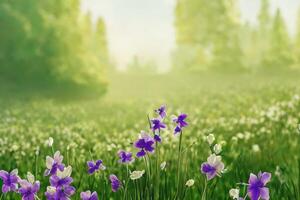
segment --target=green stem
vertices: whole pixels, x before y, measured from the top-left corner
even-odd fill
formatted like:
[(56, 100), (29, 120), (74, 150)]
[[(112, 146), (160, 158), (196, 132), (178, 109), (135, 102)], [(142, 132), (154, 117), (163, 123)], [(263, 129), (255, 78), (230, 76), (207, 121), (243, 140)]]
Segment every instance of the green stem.
[(176, 200), (179, 194), (180, 180), (181, 182), (180, 175), (180, 171), (181, 159), (181, 155), (182, 139), (182, 130), (180, 133), (179, 143), (178, 152), (177, 170), (177, 180), (178, 178), (177, 183), (178, 181), (177, 185), (177, 189), (175, 197)]
[(206, 200), (206, 195), (207, 185), (207, 181), (205, 178), (205, 185), (202, 196), (201, 200)]
[(126, 166), (126, 171), (127, 169), (126, 175), (127, 173), (126, 180), (127, 178), (124, 191), (123, 200), (125, 200), (126, 199), (127, 189), (129, 181), (128, 174), (129, 174), (128, 165), (127, 163)]

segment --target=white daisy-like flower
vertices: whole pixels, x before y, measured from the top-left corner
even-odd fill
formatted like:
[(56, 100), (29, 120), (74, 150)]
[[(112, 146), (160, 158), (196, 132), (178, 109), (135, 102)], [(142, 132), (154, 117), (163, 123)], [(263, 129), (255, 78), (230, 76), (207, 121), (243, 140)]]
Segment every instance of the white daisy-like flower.
[(134, 171), (130, 173), (130, 177), (133, 181), (134, 180), (141, 178), (145, 172), (145, 170), (141, 170), (143, 171)]

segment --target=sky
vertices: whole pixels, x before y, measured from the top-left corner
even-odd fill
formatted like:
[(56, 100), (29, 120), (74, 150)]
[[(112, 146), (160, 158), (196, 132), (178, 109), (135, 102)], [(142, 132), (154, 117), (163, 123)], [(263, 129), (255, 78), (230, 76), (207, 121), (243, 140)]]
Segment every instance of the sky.
[[(100, 17), (104, 18), (106, 24), (109, 49), (112, 59), (119, 69), (125, 69), (127, 64), (131, 61), (134, 56), (138, 56), (142, 61), (153, 61), (157, 63), (162, 71), (168, 70), (170, 63), (170, 55), (175, 46), (175, 34), (173, 25), (174, 21), (173, 11), (174, 13), (175, 0), (82, 0), (81, 8), (83, 12), (90, 12), (94, 22)], [(275, 13), (276, 9), (280, 8), (283, 16), (286, 21), (289, 30), (293, 35), (296, 30), (296, 21), (297, 11), (300, 7), (300, 0), (270, 0), (271, 12)], [(240, 13), (242, 21), (248, 21), (253, 24), (256, 24), (256, 19), (260, 6), (260, 0), (240, 0)]]

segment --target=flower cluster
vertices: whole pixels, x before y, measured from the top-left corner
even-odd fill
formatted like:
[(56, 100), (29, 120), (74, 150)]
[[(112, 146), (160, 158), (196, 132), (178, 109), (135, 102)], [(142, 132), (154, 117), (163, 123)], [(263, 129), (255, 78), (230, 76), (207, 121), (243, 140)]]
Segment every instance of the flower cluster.
[(1, 178), (3, 182), (2, 189), (2, 193), (15, 192), (20, 194), (22, 199), (23, 200), (34, 200), (37, 194), (40, 189), (40, 182), (35, 180), (34, 176), (29, 172), (28, 171), (27, 178), (28, 179), (21, 179), (18, 175), (18, 170), (16, 169), (10, 172), (10, 173), (3, 170), (0, 171), (0, 178)]

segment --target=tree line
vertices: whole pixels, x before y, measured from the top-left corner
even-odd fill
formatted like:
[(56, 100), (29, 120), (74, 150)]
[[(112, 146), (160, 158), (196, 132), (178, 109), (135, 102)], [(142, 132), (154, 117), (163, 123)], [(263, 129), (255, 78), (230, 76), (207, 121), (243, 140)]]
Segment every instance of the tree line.
[(257, 17), (258, 25), (252, 25), (248, 22), (242, 23), (240, 17), (237, 0), (219, 0), (215, 1), (199, 0), (178, 0), (175, 11), (176, 48), (174, 51), (172, 57), (173, 66), (175, 71), (203, 71), (207, 70), (228, 72), (245, 71), (283, 70), (300, 69), (300, 9), (298, 19), (298, 28), (296, 36), (292, 37), (288, 31), (280, 10), (278, 8), (274, 16), (270, 14), (270, 5), (268, 0), (261, 0), (260, 9)]

